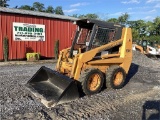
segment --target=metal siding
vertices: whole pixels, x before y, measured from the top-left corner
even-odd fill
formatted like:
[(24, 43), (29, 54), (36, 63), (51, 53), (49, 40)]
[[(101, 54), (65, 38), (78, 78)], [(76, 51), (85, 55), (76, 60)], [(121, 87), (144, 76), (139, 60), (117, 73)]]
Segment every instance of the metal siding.
[[(9, 58), (10, 60), (15, 59), (24, 59), (27, 52), (34, 52), (38, 52), (42, 55), (41, 56), (50, 58), (54, 56), (54, 45), (56, 40), (59, 40), (60, 42), (60, 50), (70, 46), (71, 44), (72, 31), (76, 29), (76, 25), (73, 25), (72, 22), (71, 22), (67, 20), (63, 20), (51, 18), (40, 17), (36, 16), (24, 15), (17, 14), (5, 13), (1, 12), (3, 13), (0, 13), (0, 30), (1, 28), (0, 35), (0, 51), (2, 51), (0, 54), (0, 60), (4, 59), (3, 58), (3, 41), (2, 41), (5, 36), (8, 36), (9, 40)], [(35, 24), (44, 24), (45, 26), (45, 39), (44, 43), (43, 41), (13, 41), (13, 22), (17, 22)]]
[[(51, 39), (50, 26), (50, 20), (49, 20), (45, 18), (44, 21), (44, 22), (47, 26), (49, 28), (46, 29), (46, 33), (49, 35), (45, 36), (47, 40), (46, 39), (46, 44), (45, 49), (48, 49), (50, 52), (47, 52), (49, 51), (45, 51), (45, 53), (47, 56), (51, 56), (51, 53), (50, 55), (51, 51), (51, 41), (50, 43)], [(53, 57), (53, 56), (52, 55), (52, 57)]]
[(3, 48), (2, 43), (3, 45), (2, 38), (2, 16), (0, 12), (0, 52), (1, 50), (0, 55), (0, 60), (4, 59), (3, 58)]
[[(55, 40), (54, 36), (52, 36), (50, 42), (50, 55), (53, 56), (54, 56), (54, 38)], [(49, 30), (50, 33), (48, 34), (53, 34), (54, 26), (54, 21), (50, 20), (50, 32)]]
[(1, 41), (2, 47), (1, 46), (2, 50), (1, 53), (2, 51), (1, 56), (2, 54), (1, 58), (2, 57), (1, 59), (0, 57), (1, 61), (4, 57), (3, 56), (3, 40), (6, 35), (6, 26), (5, 28), (6, 24), (7, 19), (6, 21), (6, 16), (3, 16), (1, 13), (2, 25), (1, 23), (2, 27), (1, 25), (2, 29), (2, 41), (1, 39), (2, 43)]

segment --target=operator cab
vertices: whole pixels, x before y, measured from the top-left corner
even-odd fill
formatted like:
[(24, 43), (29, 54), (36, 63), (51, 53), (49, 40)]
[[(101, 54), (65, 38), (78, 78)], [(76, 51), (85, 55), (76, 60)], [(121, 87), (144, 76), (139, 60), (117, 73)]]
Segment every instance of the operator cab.
[(104, 22), (104, 21), (88, 19), (83, 19), (75, 22), (77, 26), (77, 30), (75, 34), (74, 40), (73, 40), (70, 52), (70, 56), (71, 58), (75, 55), (79, 53), (83, 53), (97, 47), (99, 47), (103, 45), (107, 44), (112, 41), (114, 41), (120, 39), (121, 39), (121, 35), (123, 26), (117, 24)]

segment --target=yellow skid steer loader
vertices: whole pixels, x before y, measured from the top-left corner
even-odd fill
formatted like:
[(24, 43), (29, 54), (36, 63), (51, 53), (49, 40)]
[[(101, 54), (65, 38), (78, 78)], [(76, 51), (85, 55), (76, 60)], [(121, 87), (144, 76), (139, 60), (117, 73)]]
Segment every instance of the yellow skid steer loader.
[(108, 88), (118, 89), (123, 87), (125, 83), (125, 79), (130, 67), (132, 59), (132, 38), (131, 29), (125, 27), (118, 24), (104, 22), (102, 21), (87, 19), (83, 19), (75, 22), (77, 26), (77, 31), (76, 31), (74, 39), (70, 48), (64, 49), (60, 52), (58, 61), (56, 65), (56, 70), (52, 70), (43, 66), (39, 69), (35, 75), (30, 79), (26, 85), (29, 89), (36, 97), (40, 99), (43, 104), (47, 107), (54, 107), (55, 105), (70, 101), (79, 98), (80, 91), (87, 95), (91, 95), (100, 92), (102, 87), (104, 86)]

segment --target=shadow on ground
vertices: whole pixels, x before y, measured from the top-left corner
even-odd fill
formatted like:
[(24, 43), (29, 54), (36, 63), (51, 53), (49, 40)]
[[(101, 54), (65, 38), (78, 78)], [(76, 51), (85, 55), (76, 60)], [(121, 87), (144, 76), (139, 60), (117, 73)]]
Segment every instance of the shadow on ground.
[(134, 75), (138, 72), (139, 65), (132, 63), (130, 67), (129, 71), (126, 77), (125, 85), (129, 82)]
[(142, 119), (143, 120), (159, 120), (160, 118), (160, 100), (156, 101), (146, 101), (143, 106)]

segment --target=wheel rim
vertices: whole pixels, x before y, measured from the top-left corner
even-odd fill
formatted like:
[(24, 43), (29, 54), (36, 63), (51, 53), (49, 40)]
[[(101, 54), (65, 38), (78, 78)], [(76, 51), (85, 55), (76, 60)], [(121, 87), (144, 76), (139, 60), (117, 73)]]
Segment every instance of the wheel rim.
[(119, 72), (115, 74), (114, 83), (115, 86), (117, 86), (121, 84), (123, 80), (123, 73), (121, 72)]
[(100, 85), (101, 79), (100, 75), (95, 73), (96, 74), (94, 74), (89, 77), (88, 86), (89, 90), (91, 91), (95, 91)]

